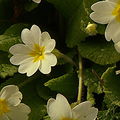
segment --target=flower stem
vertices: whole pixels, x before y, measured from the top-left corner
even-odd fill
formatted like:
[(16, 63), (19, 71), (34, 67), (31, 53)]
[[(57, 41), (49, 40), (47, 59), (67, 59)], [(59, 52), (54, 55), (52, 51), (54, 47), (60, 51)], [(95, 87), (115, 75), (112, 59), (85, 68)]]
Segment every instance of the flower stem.
[(77, 67), (76, 63), (69, 57), (66, 55), (60, 52), (59, 50), (55, 49), (51, 52), (54, 54), (55, 54), (58, 59), (61, 58), (62, 58), (68, 62), (69, 63)]
[(79, 67), (78, 76), (79, 80), (78, 93), (77, 102), (80, 103), (82, 99), (82, 95), (83, 81), (83, 66), (82, 59), (79, 53)]
[(73, 65), (77, 67), (76, 63), (69, 57), (67, 55), (63, 54), (62, 53), (63, 58), (67, 61)]

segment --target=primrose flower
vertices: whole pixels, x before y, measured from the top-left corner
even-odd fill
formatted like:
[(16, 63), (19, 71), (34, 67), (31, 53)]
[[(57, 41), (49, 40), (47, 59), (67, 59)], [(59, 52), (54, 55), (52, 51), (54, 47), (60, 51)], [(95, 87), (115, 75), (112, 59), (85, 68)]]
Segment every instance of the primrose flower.
[(112, 39), (115, 43), (119, 41), (120, 39), (120, 0), (108, 0), (104, 1), (100, 1), (92, 5), (91, 8), (94, 12), (90, 14), (90, 18), (94, 21), (101, 24), (108, 24), (106, 29), (105, 32), (105, 36), (107, 41), (110, 41)]
[(45, 32), (41, 33), (41, 31), (39, 27), (35, 25), (33, 25), (30, 30), (26, 28), (22, 30), (21, 37), (24, 44), (17, 44), (13, 46), (9, 49), (10, 53), (14, 55), (10, 58), (10, 62), (15, 65), (20, 65), (18, 69), (18, 72), (24, 74), (22, 73), (27, 73), (27, 76), (31, 76), (32, 75), (39, 69), (39, 71), (43, 73), (43, 74), (47, 74), (51, 72), (51, 66), (55, 66), (57, 63), (57, 59), (55, 55), (50, 52), (55, 48), (56, 41), (53, 38), (52, 40), (48, 32)]
[(98, 110), (97, 108), (91, 107), (92, 106), (90, 102), (88, 101), (81, 103), (72, 109), (71, 108), (67, 100), (63, 95), (59, 94), (57, 94), (56, 99), (56, 100), (52, 98), (49, 99), (47, 103), (47, 110), (49, 117), (50, 115), (51, 120), (95, 120), (97, 118)]
[(42, 1), (40, 0), (31, 0), (36, 3), (40, 3)]
[(26, 105), (22, 103), (20, 103), (22, 99), (22, 93), (20, 92), (18, 87), (14, 85), (7, 85), (9, 86), (5, 86), (0, 92), (0, 120), (28, 120), (28, 115), (30, 112), (31, 111), (29, 107)]

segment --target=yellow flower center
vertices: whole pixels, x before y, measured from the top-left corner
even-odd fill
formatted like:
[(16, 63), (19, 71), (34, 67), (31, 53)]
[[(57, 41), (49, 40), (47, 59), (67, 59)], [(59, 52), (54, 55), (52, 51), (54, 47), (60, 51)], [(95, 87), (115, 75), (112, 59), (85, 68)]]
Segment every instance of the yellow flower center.
[(0, 99), (0, 116), (7, 112), (9, 112), (9, 110), (10, 110), (6, 101), (2, 99)]
[(116, 16), (116, 20), (120, 22), (120, 2), (118, 2), (114, 10), (112, 11), (112, 15)]
[(45, 47), (43, 46), (38, 45), (40, 44), (35, 44), (34, 46), (34, 50), (30, 52), (32, 53), (28, 54), (33, 57), (34, 57), (34, 62), (36, 62), (40, 60), (43, 60), (44, 59), (44, 55)]

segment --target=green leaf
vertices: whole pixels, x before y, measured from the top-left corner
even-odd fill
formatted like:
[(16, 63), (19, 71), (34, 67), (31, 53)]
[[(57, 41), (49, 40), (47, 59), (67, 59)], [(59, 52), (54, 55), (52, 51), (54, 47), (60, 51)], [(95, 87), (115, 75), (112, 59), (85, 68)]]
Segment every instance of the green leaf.
[(120, 54), (115, 50), (114, 45), (112, 42), (107, 42), (104, 38), (103, 36), (98, 36), (94, 37), (90, 37), (88, 38), (84, 41), (80, 43), (79, 47), (79, 51), (82, 57), (86, 58), (98, 64), (104, 65), (111, 64), (112, 64), (119, 61), (120, 59)]
[[(77, 45), (82, 41), (88, 36), (90, 35), (86, 33), (86, 28), (89, 22), (93, 23), (93, 22), (90, 18), (89, 16), (92, 11), (90, 7), (91, 7), (92, 4), (98, 1), (94, 0), (88, 0), (90, 1), (86, 0), (48, 0), (48, 2), (50, 2), (54, 4), (55, 6), (59, 11), (65, 18), (68, 18), (67, 24), (68, 22), (67, 29), (66, 42), (68, 47), (73, 47)], [(101, 26), (97, 25), (98, 26), (97, 28), (97, 32), (100, 33), (104, 33), (104, 25), (103, 28)]]
[(0, 50), (7, 52), (8, 52), (10, 47), (14, 45), (14, 44), (21, 43), (20, 35), (22, 30), (27, 27), (29, 26), (25, 24), (16, 24), (14, 25), (13, 25), (9, 28), (7, 29), (3, 35), (0, 35)]
[(50, 2), (54, 4), (55, 6), (63, 16), (69, 20), (68, 23), (69, 23), (68, 26), (67, 36), (66, 36), (67, 38), (66, 42), (69, 47), (73, 47), (73, 46), (77, 45), (78, 42), (80, 37), (80, 20), (82, 12), (81, 11), (83, 7), (82, 6), (82, 1), (84, 0), (48, 0), (48, 2)]
[(17, 67), (14, 66), (9, 64), (1, 64), (0, 67), (0, 77), (2, 78), (6, 78), (8, 76), (13, 76), (15, 72), (16, 74), (17, 70)]
[(57, 78), (49, 80), (49, 81), (44, 84), (44, 85), (48, 87), (52, 90), (58, 92), (59, 92), (64, 95), (69, 97), (70, 98), (74, 98), (77, 94), (78, 80), (77, 75), (74, 73), (69, 73), (67, 74), (66, 74)]
[(43, 85), (38, 84), (37, 87), (37, 91), (40, 97), (46, 100), (47, 100), (52, 97), (54, 96), (52, 95), (56, 96), (55, 95), (54, 93), (56, 93), (52, 91), (47, 87), (46, 87)]
[(98, 118), (100, 120), (119, 120), (120, 118), (120, 114), (119, 107), (118, 107), (114, 105), (111, 106), (107, 109), (109, 110), (99, 111)]
[(21, 36), (21, 33), (24, 28), (29, 28), (29, 25), (28, 24), (18, 23), (20, 24), (15, 24), (11, 26), (5, 31), (4, 35), (15, 36)]
[(86, 87), (87, 85), (87, 100), (91, 101), (94, 105), (95, 103), (94, 94), (92, 93), (97, 93), (98, 94), (103, 93), (103, 89), (102, 91), (103, 87), (103, 82), (101, 78), (100, 78), (103, 73), (107, 68), (107, 66), (92, 65), (92, 67), (85, 70), (84, 73), (84, 83)]
[(119, 106), (120, 106), (120, 101), (114, 94), (107, 92), (105, 92), (104, 101), (106, 104), (108, 108), (111, 104), (114, 105), (112, 104)]
[(15, 44), (20, 43), (20, 41), (21, 41), (19, 36), (17, 37), (10, 36), (6, 35), (0, 35), (0, 50), (7, 52), (9, 51), (9, 48)]
[(8, 80), (0, 85), (0, 89), (5, 86), (11, 84), (17, 85), (20, 89), (20, 91), (21, 91), (23, 95), (23, 99), (22, 102), (26, 104), (31, 108), (31, 112), (30, 115), (29, 120), (39, 120), (43, 118), (43, 117), (46, 113), (46, 108), (45, 106), (46, 102), (37, 94), (37, 90), (36, 87), (39, 81), (40, 77), (41, 76), (34, 75), (36, 76), (29, 77), (29, 78), (23, 75), (18, 74), (17, 73), (14, 77)]
[(37, 4), (32, 1), (28, 2), (25, 4), (25, 10), (29, 12), (36, 8), (38, 5), (39, 4)]
[(54, 4), (55, 7), (60, 11), (62, 15), (64, 15), (65, 18), (72, 17), (72, 16), (76, 11), (79, 7), (82, 0), (46, 0), (49, 2), (53, 4)]
[(82, 3), (81, 5), (74, 15), (74, 17), (70, 19), (68, 26), (67, 32), (66, 41), (68, 47), (73, 47), (80, 43), (80, 41), (85, 39), (86, 36), (88, 36), (85, 32), (85, 28), (86, 28), (89, 21), (89, 18), (84, 10), (83, 5), (82, 7)]
[(51, 120), (49, 116), (46, 116), (42, 119), (45, 120)]
[(120, 89), (120, 75), (116, 75), (116, 67), (111, 67), (109, 68), (103, 73), (102, 78), (104, 81), (104, 88), (105, 86), (104, 91), (105, 93), (107, 98), (111, 101), (111, 104), (115, 104), (120, 106), (120, 91), (119, 93)]

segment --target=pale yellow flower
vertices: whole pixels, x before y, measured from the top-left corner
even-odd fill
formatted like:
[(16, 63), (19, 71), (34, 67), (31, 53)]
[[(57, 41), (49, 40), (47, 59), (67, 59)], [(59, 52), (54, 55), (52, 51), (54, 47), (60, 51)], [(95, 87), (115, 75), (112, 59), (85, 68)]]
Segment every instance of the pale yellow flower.
[(10, 62), (15, 65), (20, 65), (18, 69), (18, 72), (23, 74), (26, 73), (27, 73), (27, 76), (31, 76), (32, 75), (39, 69), (39, 71), (43, 73), (43, 74), (47, 74), (51, 72), (51, 67), (56, 65), (57, 63), (57, 59), (55, 55), (51, 53), (54, 48), (56, 43), (54, 39), (51, 39), (51, 38), (48, 32), (43, 32), (42, 34), (40, 29), (37, 25), (33, 25), (30, 30), (26, 28), (22, 31), (21, 36), (22, 40), (24, 44), (17, 44), (13, 46), (9, 49), (10, 53), (14, 55), (10, 58)]
[(95, 120), (97, 118), (98, 110), (97, 108), (91, 106), (93, 105), (88, 101), (83, 102), (76, 106), (72, 109), (71, 108), (67, 100), (63, 95), (59, 94), (57, 94), (56, 99), (50, 98), (47, 103), (47, 110), (49, 117), (50, 115), (51, 120)]
[(30, 108), (26, 105), (22, 103), (21, 104), (22, 97), (22, 93), (20, 92), (18, 87), (14, 85), (7, 85), (9, 86), (5, 86), (0, 92), (0, 120), (28, 120), (28, 115), (31, 111)]
[(110, 41), (111, 40), (116, 43), (120, 41), (120, 0), (106, 0), (104, 1), (100, 1), (92, 5), (91, 8), (94, 12), (90, 14), (91, 19), (96, 22), (102, 24), (108, 24), (106, 30), (105, 29), (105, 34), (106, 40)]

